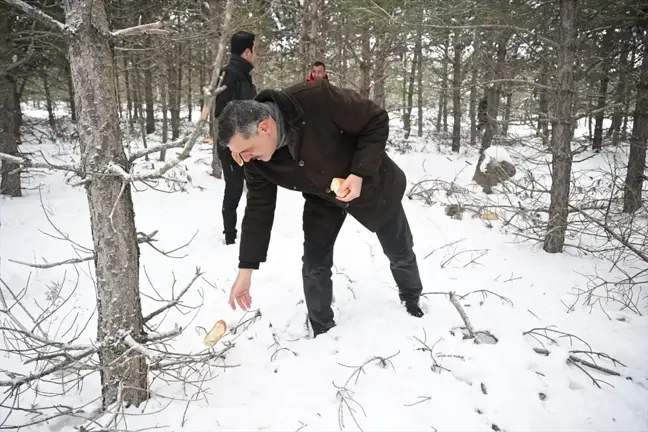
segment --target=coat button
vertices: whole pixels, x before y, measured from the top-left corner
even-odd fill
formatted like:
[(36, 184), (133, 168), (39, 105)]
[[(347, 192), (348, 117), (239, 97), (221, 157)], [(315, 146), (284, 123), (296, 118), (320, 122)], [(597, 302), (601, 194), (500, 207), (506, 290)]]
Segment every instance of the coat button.
[(304, 165), (304, 161), (302, 160), (300, 160), (299, 163), (298, 163), (300, 167), (303, 167)]

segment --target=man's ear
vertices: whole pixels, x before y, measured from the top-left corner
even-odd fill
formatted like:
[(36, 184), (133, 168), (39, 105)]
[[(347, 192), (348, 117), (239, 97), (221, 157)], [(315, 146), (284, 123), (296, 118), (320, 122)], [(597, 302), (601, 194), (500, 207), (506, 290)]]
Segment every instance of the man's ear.
[(268, 121), (267, 120), (263, 120), (258, 124), (258, 128), (260, 132), (261, 131), (265, 133), (269, 133), (270, 128), (268, 127), (270, 126)]

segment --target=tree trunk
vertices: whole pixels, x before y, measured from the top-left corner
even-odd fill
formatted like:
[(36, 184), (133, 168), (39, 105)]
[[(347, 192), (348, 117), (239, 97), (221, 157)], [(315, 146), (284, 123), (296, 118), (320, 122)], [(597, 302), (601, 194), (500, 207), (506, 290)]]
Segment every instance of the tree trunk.
[[(422, 30), (421, 26), (418, 26), (417, 33), (417, 50), (418, 54), (417, 77), (417, 137), (423, 137), (423, 126), (424, 116), (423, 103), (424, 105), (423, 96), (423, 62), (422, 39)], [(385, 56), (380, 56), (384, 58)]]
[[(125, 404), (137, 406), (148, 398), (147, 364), (143, 356), (122, 343), (124, 332), (137, 341), (143, 338), (144, 332), (139, 291), (139, 253), (130, 185), (116, 175), (97, 175), (90, 178), (86, 187), (95, 255), (99, 354), (103, 409), (116, 402), (119, 394)], [(68, 50), (76, 101), (82, 170), (91, 173), (106, 173), (113, 164), (127, 171), (129, 167), (122, 144), (113, 74), (113, 57), (104, 0), (70, 0), (65, 3), (66, 22), (75, 27), (68, 40)]]
[(187, 48), (187, 62), (189, 66), (187, 69), (187, 99), (188, 117), (188, 121), (191, 122), (192, 120), (192, 113), (193, 109), (192, 102), (192, 80), (191, 80), (193, 69), (192, 60), (191, 58), (192, 52), (190, 44)]
[(453, 152), (459, 152), (461, 139), (461, 121), (462, 117), (461, 98), (461, 66), (463, 45), (461, 41), (461, 30), (455, 30), (453, 69), (453, 122), (452, 143), (451, 147)]
[(40, 73), (43, 85), (44, 94), (46, 101), (46, 106), (48, 114), (48, 120), (52, 133), (56, 132), (55, 131), (55, 118), (52, 98), (51, 94), (46, 66), (40, 66)]
[(134, 122), (133, 121), (133, 115), (132, 108), (133, 110), (131, 87), (129, 77), (129, 68), (128, 53), (126, 52), (123, 56), (124, 75), (125, 89), (126, 96), (127, 102), (127, 115), (128, 119), (129, 127), (132, 130)]
[(69, 63), (66, 68), (67, 77), (68, 85), (69, 107), (72, 121), (76, 123), (76, 107), (74, 95), (74, 91), (72, 81), (70, 68)]
[[(537, 134), (542, 137), (543, 148), (547, 148), (549, 144), (549, 125), (548, 112), (549, 108), (548, 93), (546, 89), (539, 89), (539, 102), (538, 127)], [(544, 86), (548, 86), (548, 77), (549, 73), (548, 66), (548, 59), (544, 59), (542, 65), (539, 83)]]
[(473, 60), (471, 76), (470, 104), (469, 108), (470, 124), (470, 146), (476, 146), (478, 133), (477, 132), (477, 115), (478, 91), (477, 84), (480, 64), (479, 63), (481, 56), (481, 38), (479, 29), (476, 29), (474, 33), (474, 45)]
[[(15, 81), (8, 75), (0, 75), (0, 152), (15, 156), (19, 156), (18, 147), (18, 140), (16, 133), (15, 120), (14, 110), (15, 106)], [(2, 159), (0, 173), (0, 194), (12, 197), (22, 197), (22, 192), (20, 171), (18, 165)]]
[(413, 97), (416, 68), (418, 61), (418, 56), (419, 52), (417, 48), (415, 48), (414, 57), (412, 61), (410, 74), (409, 75), (409, 81), (407, 93), (407, 99), (406, 104), (405, 113), (403, 117), (403, 122), (404, 134), (405, 140), (409, 138), (411, 131), (411, 114), (413, 106)]
[(618, 145), (623, 115), (623, 103), (626, 97), (626, 80), (628, 64), (628, 55), (630, 48), (630, 43), (626, 40), (623, 44), (620, 54), (618, 72), (618, 79), (616, 89), (615, 104), (617, 104), (614, 109), (613, 116), (610, 128), (608, 132), (608, 136), (612, 135), (612, 140), (611, 144), (614, 148)]
[(624, 200), (623, 211), (627, 213), (633, 213), (641, 207), (642, 203), (642, 188), (644, 181), (648, 179), (644, 172), (646, 167), (646, 155), (648, 140), (648, 27), (648, 21), (644, 21), (644, 52), (638, 81), (632, 133), (630, 139), (630, 149), (627, 172), (624, 188)]
[(574, 95), (574, 76), (573, 69), (576, 59), (576, 28), (577, 0), (560, 0), (560, 18), (557, 77), (556, 81), (558, 89), (553, 96), (554, 108), (551, 139), (552, 165), (552, 175), (551, 196), (549, 210), (549, 218), (543, 248), (547, 253), (557, 253), (562, 252), (564, 246), (567, 222), (572, 163), (571, 140), (572, 106)]
[[(152, 68), (155, 62), (150, 58), (150, 54), (147, 53), (147, 58), (144, 64), (145, 68), (144, 73), (144, 92), (146, 115), (146, 134), (152, 134), (155, 130), (155, 114), (153, 90), (153, 85)], [(146, 46), (151, 47), (150, 41)]]
[(361, 37), (361, 55), (360, 70), (361, 76), (360, 89), (359, 93), (364, 97), (369, 98), (371, 87), (371, 52), (370, 39), (371, 35), (368, 27), (366, 27)]
[[(482, 138), (480, 153), (483, 153), (491, 144), (497, 128), (497, 121), (499, 110), (499, 106), (501, 94), (501, 84), (497, 83), (490, 86), (486, 92), (488, 104), (487, 107), (487, 121)], [(507, 45), (510, 35), (504, 33), (498, 41), (496, 55), (496, 62), (493, 74), (493, 80), (503, 79), (503, 75), (507, 51)]]
[[(627, 136), (628, 123), (630, 108), (630, 104), (631, 98), (626, 95), (625, 100), (624, 108), (623, 121), (621, 131), (622, 140)], [(630, 64), (633, 70), (636, 62), (636, 56), (639, 43), (633, 43), (632, 47)]]
[(448, 55), (449, 35), (447, 30), (444, 37), (442, 64), (441, 90), (439, 96), (437, 119), (436, 128), (437, 132), (440, 132), (443, 124), (444, 128), (442, 131), (447, 132), (447, 91), (448, 69), (448, 61), (449, 63)]
[(506, 94), (506, 99), (504, 115), (503, 121), (502, 130), (504, 136), (508, 136), (508, 132), (511, 114), (512, 106), (512, 91), (508, 90)]
[(310, 9), (310, 17), (309, 48), (308, 50), (310, 63), (318, 59), (318, 19), (319, 0), (311, 0)]
[(598, 110), (595, 116), (595, 122), (592, 148), (596, 152), (600, 152), (602, 148), (603, 132), (603, 123), (605, 116), (605, 112), (603, 109), (606, 105), (609, 80), (609, 74), (611, 62), (610, 59), (610, 55), (613, 49), (614, 40), (613, 35), (615, 34), (612, 30), (608, 29), (606, 34), (603, 38), (601, 51), (604, 58), (601, 64), (600, 79), (598, 97), (596, 109)]

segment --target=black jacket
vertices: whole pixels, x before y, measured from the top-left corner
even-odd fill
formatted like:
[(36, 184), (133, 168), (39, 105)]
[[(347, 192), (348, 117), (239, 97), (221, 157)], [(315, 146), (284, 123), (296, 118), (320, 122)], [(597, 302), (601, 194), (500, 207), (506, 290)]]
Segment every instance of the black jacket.
[(256, 96), (257, 91), (251, 77), (250, 72), (253, 68), (252, 64), (240, 56), (236, 55), (231, 55), (229, 62), (220, 72), (220, 76), (225, 73), (224, 81), (220, 84), (226, 86), (225, 90), (217, 95), (214, 107), (214, 115), (216, 119), (230, 100), (239, 100), (252, 99)]
[[(248, 193), (242, 228), (239, 259), (239, 268), (258, 268), (266, 259), (274, 218), (278, 187), (318, 196), (345, 210), (369, 230), (375, 232), (388, 220), (402, 200), (406, 186), (406, 175), (385, 151), (389, 130), (389, 117), (386, 111), (369, 99), (362, 97), (355, 91), (334, 86), (324, 79), (297, 84), (281, 91), (267, 89), (259, 93), (255, 99), (262, 102), (271, 101), (277, 104), (285, 120), (288, 145), (276, 150), (269, 162), (251, 160), (244, 164)], [(346, 178), (351, 173), (363, 178), (361, 196), (348, 203), (337, 200), (329, 185), (334, 177)]]

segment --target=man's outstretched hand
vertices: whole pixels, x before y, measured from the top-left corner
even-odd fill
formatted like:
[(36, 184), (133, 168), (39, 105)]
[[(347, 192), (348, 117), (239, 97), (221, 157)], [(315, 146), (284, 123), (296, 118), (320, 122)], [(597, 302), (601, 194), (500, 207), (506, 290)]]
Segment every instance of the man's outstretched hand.
[(230, 294), (229, 303), (232, 309), (236, 311), (236, 302), (242, 310), (245, 311), (251, 308), (252, 300), (250, 295), (251, 277), (252, 269), (240, 269), (236, 280), (232, 286)]
[(342, 184), (339, 189), (337, 193), (337, 199), (344, 202), (348, 202), (359, 197), (360, 196), (363, 180), (362, 178), (352, 174), (350, 174)]

